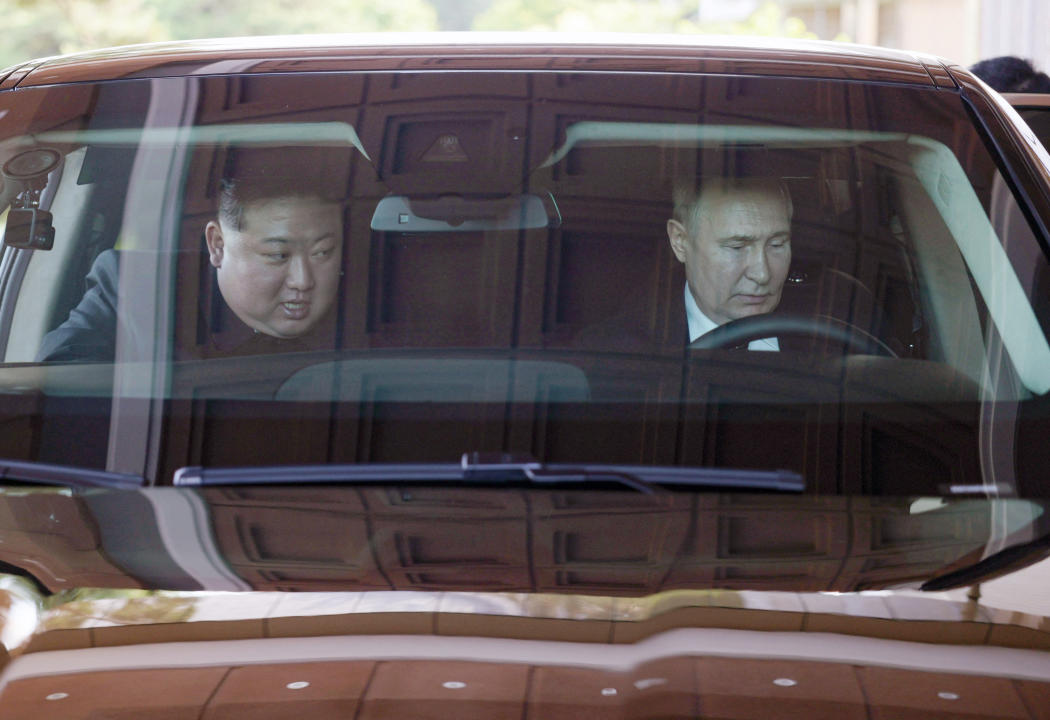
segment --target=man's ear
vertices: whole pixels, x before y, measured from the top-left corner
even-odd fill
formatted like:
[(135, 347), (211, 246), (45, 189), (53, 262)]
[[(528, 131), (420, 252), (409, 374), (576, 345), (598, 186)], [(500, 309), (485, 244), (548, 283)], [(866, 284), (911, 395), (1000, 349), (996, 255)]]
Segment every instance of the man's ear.
[(224, 242), (220, 225), (215, 221), (211, 221), (206, 225), (205, 232), (205, 239), (209, 255), (209, 260), (212, 265), (217, 268), (221, 267), (224, 253)]
[(684, 263), (686, 259), (687, 246), (690, 240), (688, 231), (683, 224), (674, 219), (667, 220), (667, 233), (672, 250), (679, 261)]

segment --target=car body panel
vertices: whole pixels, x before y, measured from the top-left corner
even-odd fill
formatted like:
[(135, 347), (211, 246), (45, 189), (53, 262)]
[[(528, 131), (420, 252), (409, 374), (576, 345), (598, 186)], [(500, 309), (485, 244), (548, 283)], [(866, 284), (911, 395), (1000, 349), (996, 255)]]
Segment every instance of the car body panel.
[(152, 44), (49, 59), (14, 69), (4, 86), (13, 87), (132, 78), (205, 74), (400, 69), (504, 69), (613, 70), (636, 72), (703, 72), (859, 79), (928, 85), (950, 81), (940, 69), (933, 78), (924, 62), (937, 66), (934, 58), (878, 48), (811, 42), (781, 43), (778, 48), (740, 38), (705, 38), (702, 43), (691, 43), (672, 36), (502, 34), (393, 34), (191, 41)]
[(687, 717), (718, 708), (741, 717), (782, 716), (790, 711), (862, 718), (873, 712), (949, 713), (962, 699), (970, 717), (1038, 717), (1049, 688), (1048, 619), (991, 613), (969, 602), (879, 594), (853, 598), (744, 592), (688, 593), (644, 601), (474, 593), (419, 593), (179, 595), (57, 603), (41, 615), (41, 626), (55, 628), (31, 637), (0, 677), (0, 696), (9, 717), (31, 717), (43, 711), (74, 719), (101, 712), (258, 713), (317, 712), (319, 717), (344, 717), (361, 705), (365, 716), (396, 711), (418, 714), (423, 701), (431, 712), (518, 716), (522, 713), (595, 713)]

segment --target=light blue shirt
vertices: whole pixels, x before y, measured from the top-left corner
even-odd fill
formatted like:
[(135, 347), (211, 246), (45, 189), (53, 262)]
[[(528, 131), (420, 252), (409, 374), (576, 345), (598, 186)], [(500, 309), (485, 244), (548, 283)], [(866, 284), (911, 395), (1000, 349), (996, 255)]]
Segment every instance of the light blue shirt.
[[(719, 326), (707, 317), (699, 308), (686, 283), (685, 290), (685, 303), (690, 343)], [(752, 340), (748, 345), (748, 351), (770, 351), (775, 352), (779, 351), (779, 343), (776, 337)]]

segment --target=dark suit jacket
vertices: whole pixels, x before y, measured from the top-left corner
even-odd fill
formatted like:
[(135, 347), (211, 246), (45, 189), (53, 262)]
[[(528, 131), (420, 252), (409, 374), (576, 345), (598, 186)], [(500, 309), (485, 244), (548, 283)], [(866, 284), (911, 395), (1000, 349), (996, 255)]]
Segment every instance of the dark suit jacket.
[[(117, 311), (118, 286), (121, 254), (127, 251), (106, 250), (97, 257), (86, 277), (87, 288), (79, 303), (61, 325), (45, 335), (37, 355), (37, 361), (113, 362), (116, 354), (116, 340), (119, 331), (124, 342), (131, 344), (131, 357), (145, 357), (153, 338), (154, 327), (140, 327)], [(207, 341), (202, 347), (176, 348), (176, 358), (232, 356), (328, 349), (334, 347), (334, 313), (318, 324), (315, 330), (300, 338), (283, 339), (256, 332), (246, 325), (218, 298), (219, 312), (210, 320), (200, 311), (197, 319), (207, 330)]]
[[(574, 338), (574, 346), (584, 350), (653, 355), (681, 355), (690, 343), (685, 305), (680, 291), (666, 312), (654, 311), (642, 300), (631, 304), (627, 310), (581, 330)], [(777, 339), (781, 350), (787, 352), (801, 352), (809, 347), (808, 338), (786, 335)], [(746, 344), (735, 349), (748, 350)]]
[[(78, 304), (70, 313), (68, 319), (45, 336), (36, 357), (37, 361), (113, 361), (118, 327), (117, 303), (119, 270), (119, 253), (114, 250), (106, 250), (97, 257), (86, 278), (86, 291)], [(121, 323), (121, 330), (125, 337), (141, 342), (142, 338), (136, 330)]]

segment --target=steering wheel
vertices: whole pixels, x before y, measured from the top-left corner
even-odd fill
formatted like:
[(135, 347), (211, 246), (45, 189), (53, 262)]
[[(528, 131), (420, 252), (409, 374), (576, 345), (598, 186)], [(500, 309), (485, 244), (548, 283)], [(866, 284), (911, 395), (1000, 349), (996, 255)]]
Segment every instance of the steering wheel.
[(899, 358), (898, 354), (883, 341), (856, 325), (825, 315), (800, 315), (772, 313), (748, 316), (729, 322), (698, 338), (689, 344), (689, 349), (714, 349), (738, 346), (753, 340), (787, 335), (812, 337), (843, 342), (851, 353), (883, 356)]

